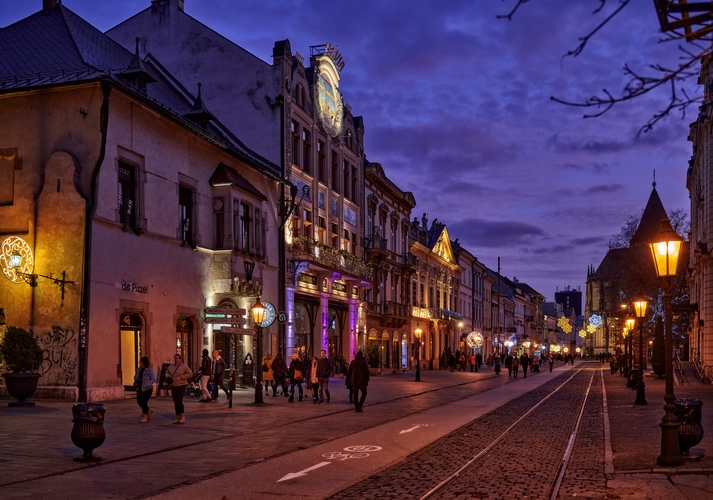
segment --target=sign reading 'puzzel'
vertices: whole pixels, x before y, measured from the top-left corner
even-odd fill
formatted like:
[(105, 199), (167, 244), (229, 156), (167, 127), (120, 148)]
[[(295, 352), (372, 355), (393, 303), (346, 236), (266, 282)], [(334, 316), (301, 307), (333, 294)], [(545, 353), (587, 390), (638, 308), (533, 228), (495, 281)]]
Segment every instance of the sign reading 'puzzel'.
[(121, 287), (122, 291), (127, 291), (148, 294), (148, 285), (142, 285), (132, 282), (122, 282)]

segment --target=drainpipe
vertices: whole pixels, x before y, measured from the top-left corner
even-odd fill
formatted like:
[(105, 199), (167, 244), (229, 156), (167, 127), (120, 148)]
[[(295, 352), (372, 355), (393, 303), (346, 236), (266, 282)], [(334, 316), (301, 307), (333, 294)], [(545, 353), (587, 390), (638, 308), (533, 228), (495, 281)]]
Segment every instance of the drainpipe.
[(88, 324), (90, 300), (91, 266), (92, 221), (96, 211), (97, 181), (100, 169), (105, 157), (109, 110), (109, 98), (113, 85), (110, 77), (103, 77), (100, 82), (103, 99), (100, 111), (100, 129), (101, 139), (99, 156), (91, 177), (90, 197), (88, 201), (86, 210), (83, 271), (82, 303), (80, 316), (79, 373), (79, 402), (87, 402), (87, 377), (89, 328)]

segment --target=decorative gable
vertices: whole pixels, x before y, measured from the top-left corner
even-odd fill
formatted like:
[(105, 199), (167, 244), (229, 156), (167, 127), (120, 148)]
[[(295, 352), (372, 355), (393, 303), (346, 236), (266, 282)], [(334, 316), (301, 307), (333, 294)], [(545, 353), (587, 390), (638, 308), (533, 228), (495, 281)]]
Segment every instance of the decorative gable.
[(454, 257), (447, 229), (445, 225), (439, 237), (433, 247), (432, 251), (445, 260), (451, 263), (454, 263)]

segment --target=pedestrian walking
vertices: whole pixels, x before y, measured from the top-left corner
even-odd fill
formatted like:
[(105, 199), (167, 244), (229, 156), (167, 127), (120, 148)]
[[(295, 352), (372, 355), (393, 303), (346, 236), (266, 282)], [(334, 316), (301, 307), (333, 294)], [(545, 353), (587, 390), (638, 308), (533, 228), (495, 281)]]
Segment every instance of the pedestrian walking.
[(480, 368), (483, 363), (483, 357), (481, 353), (479, 351), (475, 357), (475, 359), (477, 368), (480, 369)]
[(345, 386), (347, 387), (349, 395), (349, 403), (351, 404), (354, 402), (353, 397), (353, 388), (351, 384), (351, 375), (350, 377), (351, 362), (350, 365), (347, 369), (347, 372), (345, 378)]
[(319, 380), (317, 375), (318, 369), (318, 364), (319, 360), (315, 357), (313, 357), (310, 364), (308, 368), (307, 383), (307, 388), (312, 391), (313, 403), (316, 404), (319, 402), (318, 394)]
[(302, 382), (304, 378), (304, 367), (302, 361), (300, 361), (297, 353), (293, 353), (288, 372), (288, 376), (290, 381), (290, 389), (289, 402), (294, 402), (294, 389), (297, 385), (299, 393), (299, 401), (303, 401), (303, 395)]
[(262, 359), (262, 363), (261, 367), (263, 374), (263, 380), (265, 384), (265, 394), (269, 395), (268, 387), (272, 386), (273, 390), (273, 395), (276, 395), (276, 391), (277, 389), (274, 382), (274, 378), (272, 368), (273, 361), (271, 357), (271, 353), (267, 352)]
[(150, 418), (153, 412), (149, 407), (148, 403), (153, 391), (153, 385), (156, 380), (155, 374), (150, 366), (149, 358), (144, 356), (140, 358), (139, 366), (134, 377), (134, 385), (137, 391), (137, 402), (142, 410), (142, 415), (140, 423), (146, 423)]
[(495, 356), (493, 359), (494, 366), (494, 370), (497, 375), (499, 375), (501, 370), (501, 363), (500, 358), (499, 356)]
[(203, 349), (202, 353), (201, 366), (201, 371), (202, 373), (200, 381), (200, 387), (203, 397), (200, 402), (204, 403), (213, 401), (212, 396), (207, 386), (209, 381), (211, 380), (212, 370), (212, 363), (207, 349)]
[(513, 357), (509, 352), (505, 358), (505, 365), (508, 370), (508, 376), (510, 377), (512, 376), (513, 366)]
[(512, 369), (513, 377), (517, 379), (519, 367), (520, 364), (517, 356), (513, 356), (512, 359)]
[(554, 361), (554, 357), (550, 354), (548, 357), (547, 361), (549, 365), (549, 371), (552, 372), (553, 370)]
[(324, 349), (319, 352), (321, 356), (317, 365), (317, 373), (319, 392), (319, 404), (324, 404), (324, 395), (326, 394), (327, 403), (331, 402), (331, 396), (328, 388), (329, 378), (332, 373), (332, 365)]
[(523, 374), (523, 378), (526, 378), (529, 365), (531, 364), (531, 361), (527, 353), (523, 353), (521, 357), (520, 358), (520, 364), (522, 368)]
[(218, 391), (221, 387), (229, 401), (231, 399), (231, 395), (225, 387), (224, 384), (224, 375), (227, 365), (224, 359), (220, 355), (218, 350), (213, 350), (213, 357), (211, 369), (213, 382), (212, 400), (218, 400)]
[(354, 391), (353, 395), (356, 412), (363, 412), (363, 405), (367, 395), (367, 390), (368, 382), (370, 377), (368, 364), (362, 352), (358, 351), (354, 359), (350, 364), (347, 375), (350, 379), (351, 385)]
[(288, 373), (288, 368), (283, 358), (281, 353), (278, 352), (272, 364), (272, 369), (274, 380), (273, 398), (277, 396), (277, 386), (281, 387), (284, 396), (288, 398), (288, 390), (286, 380)]
[(472, 354), (471, 353), (470, 360), (470, 371), (473, 372), (474, 372), (475, 367), (476, 363), (476, 356)]
[(184, 363), (181, 354), (174, 354), (174, 364), (166, 369), (166, 383), (172, 386), (171, 392), (176, 416), (175, 424), (185, 424), (185, 420), (183, 399), (185, 394), (188, 379), (194, 375), (189, 367)]
[(617, 370), (618, 369), (616, 355), (612, 354), (609, 360), (610, 366), (610, 374), (614, 374)]

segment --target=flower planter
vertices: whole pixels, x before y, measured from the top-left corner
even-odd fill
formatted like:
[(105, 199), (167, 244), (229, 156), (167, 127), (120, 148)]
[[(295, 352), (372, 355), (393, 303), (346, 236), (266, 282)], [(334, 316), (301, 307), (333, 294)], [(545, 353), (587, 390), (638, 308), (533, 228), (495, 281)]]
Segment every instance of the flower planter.
[(18, 401), (7, 403), (11, 407), (34, 407), (36, 403), (26, 400), (35, 393), (40, 375), (39, 373), (27, 373), (23, 372), (17, 373), (12, 372), (3, 374), (8, 393)]
[(369, 372), (370, 376), (378, 376), (379, 374), (379, 370), (380, 369), (376, 368), (369, 367)]
[(79, 403), (72, 406), (73, 420), (74, 425), (71, 432), (71, 437), (72, 441), (75, 445), (83, 450), (84, 454), (74, 457), (74, 461), (83, 462), (96, 462), (102, 459), (100, 457), (93, 455), (93, 450), (102, 445), (105, 439), (105, 433), (103, 422), (106, 408), (103, 404)]

